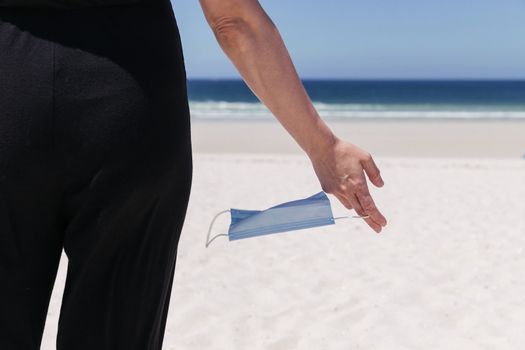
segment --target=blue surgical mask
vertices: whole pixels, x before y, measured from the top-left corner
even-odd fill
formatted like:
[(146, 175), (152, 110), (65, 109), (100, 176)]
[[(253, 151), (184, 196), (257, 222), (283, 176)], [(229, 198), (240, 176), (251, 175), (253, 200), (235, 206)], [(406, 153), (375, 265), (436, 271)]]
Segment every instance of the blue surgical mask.
[[(231, 222), (227, 234), (229, 241), (275, 233), (302, 229), (335, 224), (335, 220), (341, 218), (349, 218), (350, 216), (346, 216), (334, 218), (332, 212), (330, 202), (325, 193), (322, 191), (307, 198), (292, 201), (280, 204), (264, 210), (257, 210), (231, 209), (218, 213), (212, 221), (208, 234), (206, 246), (212, 241), (208, 241), (212, 226), (216, 218), (223, 213), (230, 212), (231, 216)], [(354, 217), (361, 218), (360, 216), (351, 216)]]

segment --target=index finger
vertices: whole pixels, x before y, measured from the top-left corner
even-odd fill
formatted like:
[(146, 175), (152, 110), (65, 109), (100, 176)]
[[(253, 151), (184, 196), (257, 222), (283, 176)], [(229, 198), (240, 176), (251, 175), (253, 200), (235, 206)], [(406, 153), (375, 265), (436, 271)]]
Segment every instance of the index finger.
[(356, 196), (358, 199), (365, 214), (369, 215), (374, 221), (382, 226), (386, 226), (387, 222), (386, 219), (376, 206), (374, 201), (371, 196), (365, 182), (364, 186), (356, 192)]

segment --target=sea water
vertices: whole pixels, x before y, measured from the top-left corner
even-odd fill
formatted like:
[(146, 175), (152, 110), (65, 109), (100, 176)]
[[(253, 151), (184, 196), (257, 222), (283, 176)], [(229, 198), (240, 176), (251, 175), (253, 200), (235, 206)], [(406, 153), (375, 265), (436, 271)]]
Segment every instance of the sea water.
[[(341, 80), (320, 80), (304, 79), (303, 83), (319, 114), (326, 119), (346, 120), (359, 118), (364, 119), (381, 118), (386, 119), (430, 119), (512, 119), (525, 120), (525, 81), (422, 81), (400, 81), (389, 80), (385, 81)], [(211, 119), (256, 120), (273, 119), (272, 114), (256, 97), (242, 80), (222, 80), (188, 79), (188, 92), (192, 119)]]

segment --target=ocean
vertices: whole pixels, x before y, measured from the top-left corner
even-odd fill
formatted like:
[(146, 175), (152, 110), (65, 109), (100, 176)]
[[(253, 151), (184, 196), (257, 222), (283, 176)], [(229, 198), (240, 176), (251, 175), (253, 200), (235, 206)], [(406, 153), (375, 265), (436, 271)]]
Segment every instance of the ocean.
[[(323, 119), (345, 120), (358, 118), (371, 119), (377, 118), (388, 119), (516, 119), (525, 120), (525, 81), (415, 81), (315, 80), (303, 80), (304, 85), (319, 113)], [(193, 119), (216, 120), (226, 119), (239, 120), (250, 120), (273, 119), (272, 114), (255, 96), (242, 80), (226, 80), (188, 79), (188, 91), (191, 114)]]

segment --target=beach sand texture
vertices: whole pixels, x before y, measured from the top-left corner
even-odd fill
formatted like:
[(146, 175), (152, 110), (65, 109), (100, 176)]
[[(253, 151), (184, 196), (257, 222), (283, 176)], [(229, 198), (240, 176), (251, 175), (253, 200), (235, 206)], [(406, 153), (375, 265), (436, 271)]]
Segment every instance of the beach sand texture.
[[(198, 144), (194, 158), (194, 179), (186, 223), (180, 240), (176, 271), (164, 346), (166, 350), (239, 349), (291, 350), (406, 349), (522, 349), (525, 342), (525, 251), (525, 160), (513, 155), (486, 158), (482, 155), (453, 158), (446, 152), (440, 157), (408, 157), (401, 152), (374, 152), (386, 185), (381, 189), (370, 187), (377, 204), (390, 223), (378, 236), (360, 219), (342, 220), (335, 225), (276, 234), (229, 242), (226, 237), (217, 237), (207, 249), (205, 243), (208, 226), (215, 213), (228, 208), (261, 209), (286, 201), (306, 197), (319, 191), (320, 187), (306, 156), (300, 154), (202, 153), (201, 138), (204, 134), (200, 132), (194, 135)], [(52, 299), (42, 349), (53, 350), (66, 262), (63, 258)], [(212, 236), (227, 231), (230, 215), (223, 215), (215, 224)], [(330, 194), (334, 215), (345, 215), (350, 213)], [(381, 144), (381, 139), (375, 138), (367, 142)], [(206, 135), (214, 134), (212, 124)]]

